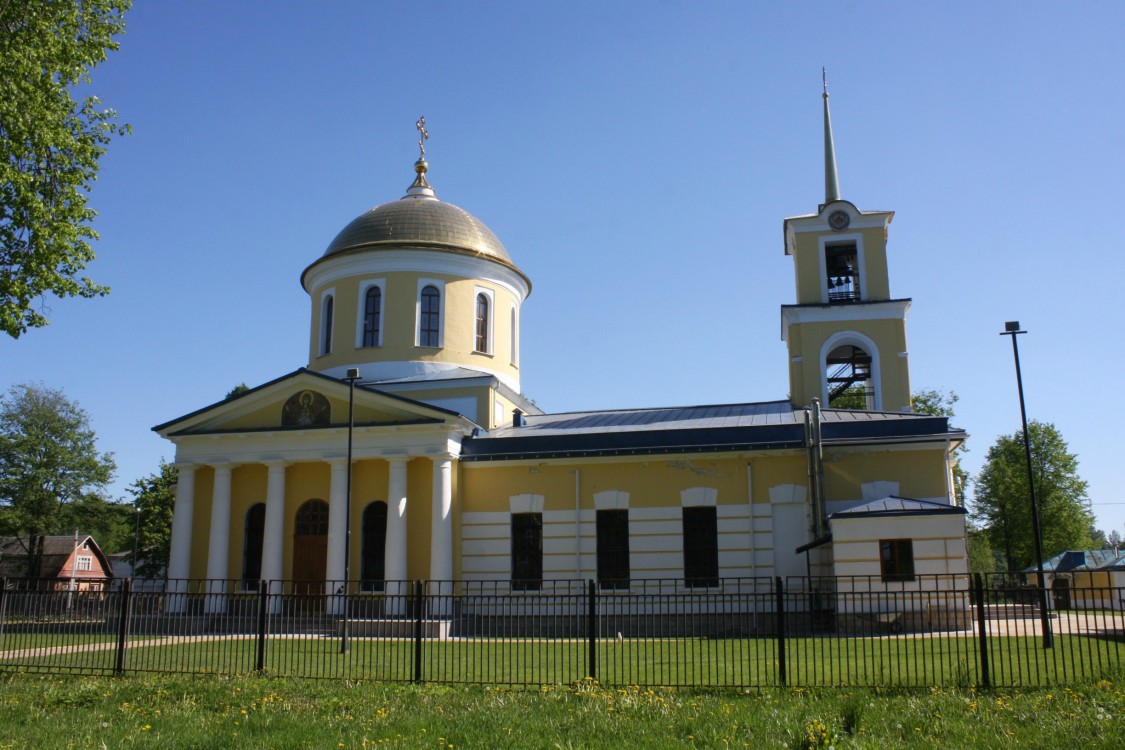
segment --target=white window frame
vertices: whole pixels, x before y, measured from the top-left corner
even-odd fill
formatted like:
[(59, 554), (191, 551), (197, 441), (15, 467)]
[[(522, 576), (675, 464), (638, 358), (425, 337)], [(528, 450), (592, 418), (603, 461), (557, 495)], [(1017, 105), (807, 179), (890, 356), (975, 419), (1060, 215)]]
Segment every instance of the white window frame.
[(827, 367), (826, 362), (827, 354), (839, 346), (844, 345), (858, 346), (863, 349), (871, 356), (872, 388), (874, 393), (872, 411), (882, 411), (881, 368), (879, 350), (874, 341), (865, 335), (855, 331), (847, 330), (835, 333), (828, 338), (821, 347), (818, 364), (820, 372), (820, 379), (822, 403), (824, 407), (828, 408)]
[[(479, 354), (493, 355), (494, 351), (494, 333), (496, 312), (495, 297), (493, 290), (477, 285), (473, 297), (473, 352)], [(476, 348), (476, 342), (477, 298), (482, 294), (486, 297), (488, 306), (488, 314), (485, 349), (480, 350)]]
[[(437, 279), (427, 278), (419, 278), (415, 298), (415, 323), (414, 330), (415, 334), (414, 341), (415, 346), (428, 349), (443, 348), (444, 344), (445, 316), (447, 308), (447, 300), (445, 290), (445, 282)], [(437, 346), (422, 346), (421, 341), (421, 293), (426, 286), (433, 286), (438, 290), (440, 303), (438, 319), (438, 341)]]
[[(383, 342), (386, 320), (385, 316), (386, 296), (386, 282), (384, 278), (365, 280), (360, 284), (357, 302), (356, 349), (378, 347), (383, 346)], [(380, 324), (375, 343), (372, 347), (363, 347), (365, 327), (366, 307), (366, 295), (372, 287), (378, 287), (380, 291), (380, 303), (379, 316)]]
[(826, 250), (830, 246), (846, 245), (854, 243), (856, 250), (856, 261), (858, 266), (859, 280), (859, 302), (868, 301), (867, 276), (863, 238), (862, 233), (835, 233), (828, 235), (823, 235), (818, 238), (818, 257), (821, 298), (822, 304), (828, 304), (830, 299), (827, 278)]
[(333, 332), (329, 327), (326, 314), (329, 300), (332, 300), (333, 311), (331, 325), (335, 327), (337, 315), (335, 300), (335, 286), (321, 291), (319, 306), (318, 334), (317, 357), (330, 355), (332, 351), (332, 342)]
[(93, 569), (93, 557), (89, 555), (76, 555), (75, 560), (75, 571), (80, 572), (91, 572)]
[(519, 317), (517, 304), (512, 304), (510, 311), (510, 362), (512, 366), (519, 367), (519, 344), (518, 325)]

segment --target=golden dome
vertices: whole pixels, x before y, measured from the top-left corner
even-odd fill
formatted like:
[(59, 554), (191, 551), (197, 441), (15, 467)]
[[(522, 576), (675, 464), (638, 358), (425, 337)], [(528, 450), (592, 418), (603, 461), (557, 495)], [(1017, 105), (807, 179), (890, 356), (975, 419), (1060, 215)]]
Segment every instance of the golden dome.
[(511, 258), (495, 234), (481, 221), (456, 205), (441, 201), (431, 195), (420, 194), (408, 195), (400, 199), (377, 206), (360, 215), (346, 226), (329, 245), (322, 257), (327, 257), (354, 250), (390, 247), (424, 247), (491, 257), (509, 266), (513, 265)]

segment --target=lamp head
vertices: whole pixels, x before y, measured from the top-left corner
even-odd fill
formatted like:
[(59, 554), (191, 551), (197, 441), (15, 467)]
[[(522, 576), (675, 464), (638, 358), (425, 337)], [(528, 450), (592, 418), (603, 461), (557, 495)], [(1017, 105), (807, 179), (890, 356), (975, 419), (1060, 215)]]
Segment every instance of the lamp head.
[(1016, 332), (1020, 330), (1020, 325), (1018, 321), (1010, 321), (1005, 323), (1005, 332)]
[(346, 373), (346, 379), (353, 380), (360, 378), (360, 372), (358, 368), (349, 368)]

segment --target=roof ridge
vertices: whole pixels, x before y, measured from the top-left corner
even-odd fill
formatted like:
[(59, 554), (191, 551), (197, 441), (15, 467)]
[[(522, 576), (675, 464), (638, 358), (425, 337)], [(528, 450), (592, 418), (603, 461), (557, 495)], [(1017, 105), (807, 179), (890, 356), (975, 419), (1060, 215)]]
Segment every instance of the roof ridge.
[[(579, 410), (545, 413), (541, 415), (528, 415), (536, 417), (568, 416), (578, 414), (597, 414), (631, 412), (643, 412), (671, 410), (702, 409), (741, 406), (749, 406), (771, 404), (789, 404), (788, 400), (784, 399), (766, 401), (723, 403), (690, 405), (682, 406), (662, 406)], [(800, 407), (794, 407), (792, 411), (800, 411)]]

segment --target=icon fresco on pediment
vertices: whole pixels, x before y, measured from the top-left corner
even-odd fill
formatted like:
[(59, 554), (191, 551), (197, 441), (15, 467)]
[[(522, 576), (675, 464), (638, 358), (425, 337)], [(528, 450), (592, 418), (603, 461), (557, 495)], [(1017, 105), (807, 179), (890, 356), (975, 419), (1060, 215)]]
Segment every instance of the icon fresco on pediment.
[(282, 410), (282, 426), (291, 426), (296, 427), (329, 425), (331, 416), (331, 408), (328, 399), (320, 393), (309, 390), (303, 390), (290, 397), (285, 403)]

